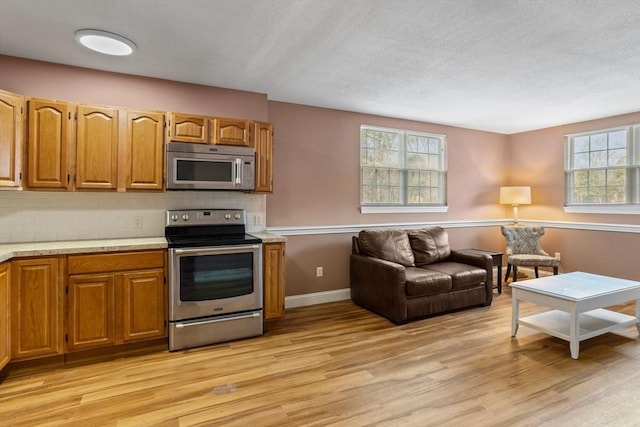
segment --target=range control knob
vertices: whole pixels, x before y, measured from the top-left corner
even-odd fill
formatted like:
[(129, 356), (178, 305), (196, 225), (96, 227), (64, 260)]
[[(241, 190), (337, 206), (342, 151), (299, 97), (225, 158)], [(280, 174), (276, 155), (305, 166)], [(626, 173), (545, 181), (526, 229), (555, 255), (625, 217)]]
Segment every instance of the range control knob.
[(225, 214), (224, 218), (227, 220), (231, 219), (231, 214), (227, 213), (228, 214)]
[(172, 214), (170, 218), (172, 222), (173, 220), (174, 222), (178, 220), (178, 215), (176, 214)]
[(189, 216), (188, 214), (184, 214), (183, 213), (182, 218), (184, 221), (188, 221), (189, 220)]
[(235, 219), (238, 220), (242, 217), (241, 216), (239, 213), (236, 213), (234, 216)]

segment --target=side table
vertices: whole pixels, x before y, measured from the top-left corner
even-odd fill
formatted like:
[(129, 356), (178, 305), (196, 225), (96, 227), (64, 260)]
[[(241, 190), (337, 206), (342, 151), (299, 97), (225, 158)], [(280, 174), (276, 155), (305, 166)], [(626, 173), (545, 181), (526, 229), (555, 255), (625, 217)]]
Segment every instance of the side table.
[(461, 249), (456, 252), (475, 254), (480, 254), (491, 255), (493, 262), (493, 266), (497, 266), (497, 289), (499, 294), (503, 293), (502, 292), (502, 261), (503, 253), (480, 249)]

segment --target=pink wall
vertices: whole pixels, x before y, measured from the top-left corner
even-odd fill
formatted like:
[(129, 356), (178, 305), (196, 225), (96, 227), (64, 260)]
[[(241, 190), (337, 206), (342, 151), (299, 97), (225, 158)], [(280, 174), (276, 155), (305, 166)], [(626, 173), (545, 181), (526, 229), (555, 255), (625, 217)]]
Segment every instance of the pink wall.
[(519, 217), (530, 219), (623, 224), (640, 224), (640, 215), (621, 215), (565, 214), (563, 210), (564, 200), (564, 136), (568, 134), (632, 124), (640, 122), (640, 112), (634, 113), (522, 133), (509, 135), (508, 144), (509, 167), (507, 181), (508, 185), (531, 185), (532, 195), (532, 205), (522, 207), (519, 212)]
[[(276, 134), (274, 154), (274, 193), (267, 198), (267, 212), (268, 226), (290, 226), (371, 224), (443, 220), (503, 218), (506, 210), (497, 203), (500, 184), (506, 180), (507, 136), (499, 134), (342, 111), (269, 101), (269, 121), (274, 123)], [(447, 134), (448, 162), (448, 212), (440, 214), (361, 214), (359, 188), (359, 133), (361, 124), (365, 124)]]
[(6, 90), (28, 96), (131, 108), (190, 113), (266, 121), (268, 116), (267, 96), (263, 94), (191, 84), (145, 77), (113, 73), (0, 55), (0, 89)]

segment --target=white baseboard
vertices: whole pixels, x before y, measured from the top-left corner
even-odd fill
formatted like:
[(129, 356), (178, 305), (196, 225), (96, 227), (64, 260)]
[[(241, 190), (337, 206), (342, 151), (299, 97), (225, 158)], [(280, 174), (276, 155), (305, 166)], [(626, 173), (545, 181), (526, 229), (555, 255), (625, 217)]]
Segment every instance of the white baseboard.
[(345, 300), (350, 299), (350, 288), (344, 288), (344, 289), (304, 294), (285, 297), (285, 308), (291, 308), (300, 307), (324, 303)]

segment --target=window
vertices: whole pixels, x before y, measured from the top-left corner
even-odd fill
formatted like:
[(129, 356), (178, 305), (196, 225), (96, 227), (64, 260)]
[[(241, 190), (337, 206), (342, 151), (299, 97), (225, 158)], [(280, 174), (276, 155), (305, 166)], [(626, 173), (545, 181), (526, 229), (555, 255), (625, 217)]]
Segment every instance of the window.
[(565, 210), (571, 212), (640, 213), (640, 124), (571, 135), (565, 136)]
[(363, 213), (386, 211), (375, 208), (396, 208), (389, 211), (428, 211), (430, 207), (446, 208), (446, 136), (442, 135), (362, 125), (360, 135), (361, 157), (361, 205)]

